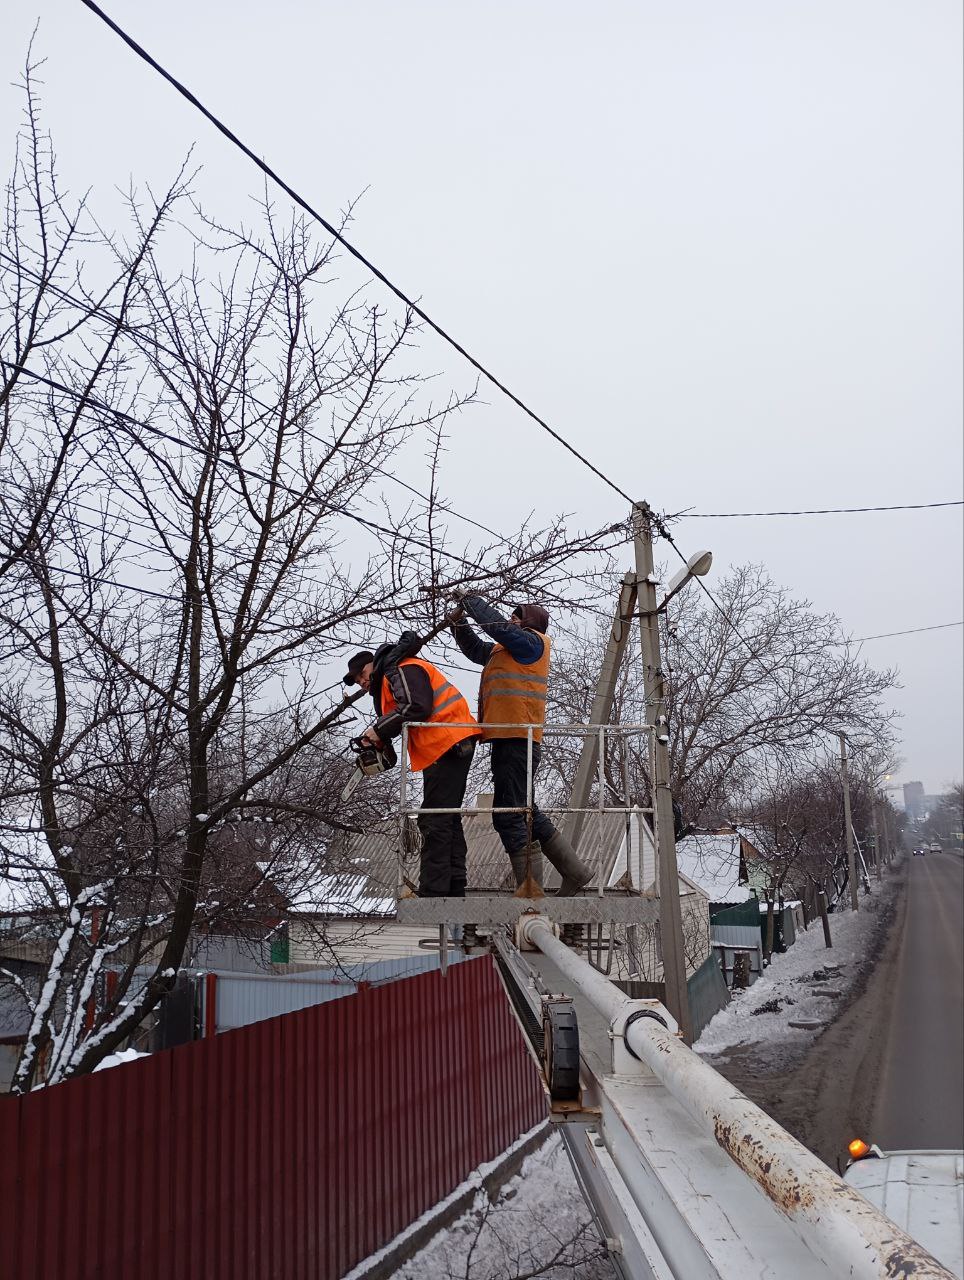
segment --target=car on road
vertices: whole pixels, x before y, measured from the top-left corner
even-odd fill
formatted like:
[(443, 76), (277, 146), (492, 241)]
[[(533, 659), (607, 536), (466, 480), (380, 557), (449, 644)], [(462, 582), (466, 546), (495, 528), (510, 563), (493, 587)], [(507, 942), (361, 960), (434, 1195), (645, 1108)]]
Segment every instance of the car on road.
[(913, 849), (913, 856), (924, 856), (927, 851), (925, 847), (918, 846)]
[(928, 850), (932, 853), (942, 853), (942, 847), (939, 843), (935, 842), (931, 842)]

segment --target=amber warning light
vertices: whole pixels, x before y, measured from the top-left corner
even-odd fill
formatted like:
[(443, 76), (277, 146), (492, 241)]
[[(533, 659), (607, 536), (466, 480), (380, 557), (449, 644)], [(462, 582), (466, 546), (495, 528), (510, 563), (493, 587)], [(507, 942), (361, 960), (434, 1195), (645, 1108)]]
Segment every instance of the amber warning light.
[(862, 1139), (854, 1139), (849, 1143), (848, 1148), (851, 1158), (855, 1161), (863, 1158), (870, 1152), (870, 1147)]

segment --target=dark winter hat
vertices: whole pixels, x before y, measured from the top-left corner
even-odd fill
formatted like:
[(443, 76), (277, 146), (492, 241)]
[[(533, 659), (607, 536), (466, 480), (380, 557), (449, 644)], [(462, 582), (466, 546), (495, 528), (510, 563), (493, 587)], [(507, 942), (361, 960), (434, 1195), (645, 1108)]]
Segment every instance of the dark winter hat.
[(348, 663), (348, 670), (343, 679), (344, 684), (350, 686), (356, 684), (358, 676), (367, 664), (373, 662), (374, 658), (374, 654), (369, 651), (360, 651), (351, 657)]
[(522, 604), (515, 607), (512, 616), (519, 618), (521, 624), (524, 628), (531, 629), (543, 634), (548, 631), (549, 621), (549, 615), (543, 607), (537, 604)]

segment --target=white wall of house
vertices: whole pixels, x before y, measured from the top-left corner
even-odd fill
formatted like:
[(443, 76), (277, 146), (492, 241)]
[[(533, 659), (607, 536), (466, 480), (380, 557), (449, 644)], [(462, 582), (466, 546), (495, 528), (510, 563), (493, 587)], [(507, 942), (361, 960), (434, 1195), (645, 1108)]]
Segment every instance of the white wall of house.
[[(333, 960), (346, 966), (430, 954), (437, 951), (437, 932), (425, 927), (403, 926), (392, 920), (334, 920), (324, 924), (324, 942), (319, 939), (320, 923), (299, 922), (296, 918), (291, 918), (289, 928), (291, 965), (329, 968)], [(423, 940), (435, 946), (421, 946)]]

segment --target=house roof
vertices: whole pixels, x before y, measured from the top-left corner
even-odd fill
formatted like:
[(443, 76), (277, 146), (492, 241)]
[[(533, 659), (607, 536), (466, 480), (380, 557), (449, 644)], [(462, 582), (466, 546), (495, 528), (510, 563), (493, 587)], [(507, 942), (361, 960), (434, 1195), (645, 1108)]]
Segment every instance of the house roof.
[(741, 853), (740, 835), (736, 832), (728, 833), (692, 833), (676, 843), (677, 861), (680, 873), (695, 884), (715, 903), (742, 903), (753, 896), (752, 888), (740, 881)]
[(336, 917), (391, 916), (395, 911), (395, 890), (394, 879), (389, 890), (372, 879), (362, 867), (351, 871), (301, 862), (294, 866), (270, 868), (265, 864), (257, 864), (285, 900), (288, 911), (293, 914)]

